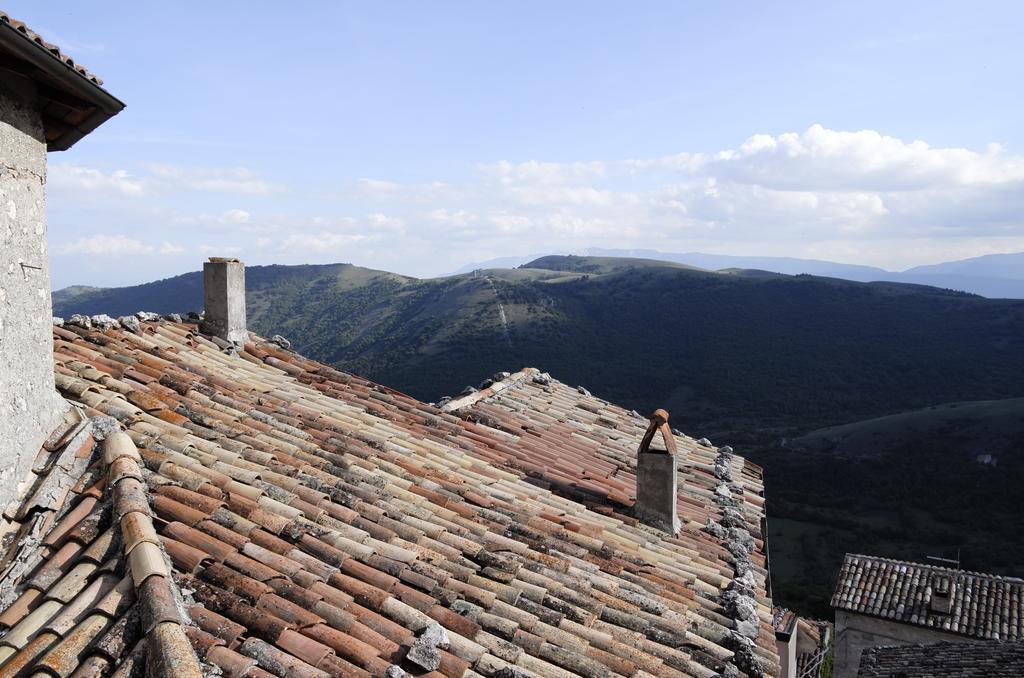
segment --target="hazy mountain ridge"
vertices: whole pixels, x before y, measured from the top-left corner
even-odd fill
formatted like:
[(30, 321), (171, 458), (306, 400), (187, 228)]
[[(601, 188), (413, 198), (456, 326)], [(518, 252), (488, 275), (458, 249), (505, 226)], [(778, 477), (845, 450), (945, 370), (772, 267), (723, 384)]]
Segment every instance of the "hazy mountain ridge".
[[(784, 257), (720, 255), (693, 252), (685, 253), (671, 253), (650, 249), (616, 249), (586, 248), (574, 254), (585, 256), (652, 259), (684, 264), (708, 270), (735, 269), (755, 269), (791, 275), (807, 274), (861, 282), (885, 281), (913, 283), (963, 291), (991, 298), (1011, 298), (1024, 299), (1024, 253), (987, 255), (973, 258), (911, 268), (905, 271), (889, 271), (881, 268), (819, 260)], [(518, 266), (543, 255), (507, 257), (465, 265), (456, 273), (466, 273), (479, 268)]]

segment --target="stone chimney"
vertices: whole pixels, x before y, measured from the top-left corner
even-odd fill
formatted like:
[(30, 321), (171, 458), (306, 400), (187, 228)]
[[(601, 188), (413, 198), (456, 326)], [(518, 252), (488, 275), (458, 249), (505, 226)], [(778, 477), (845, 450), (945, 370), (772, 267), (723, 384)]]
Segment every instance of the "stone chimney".
[(201, 327), (202, 331), (239, 346), (243, 345), (248, 339), (246, 324), (245, 279), (245, 266), (239, 259), (212, 257), (203, 266), (204, 287), (204, 319)]
[[(669, 413), (659, 408), (650, 416), (650, 424), (640, 444), (637, 457), (636, 501), (634, 508), (635, 516), (644, 523), (661, 530), (675, 534), (681, 527), (677, 514), (677, 482), (678, 460), (674, 438), (668, 425)], [(664, 449), (652, 445), (656, 436), (660, 432)]]

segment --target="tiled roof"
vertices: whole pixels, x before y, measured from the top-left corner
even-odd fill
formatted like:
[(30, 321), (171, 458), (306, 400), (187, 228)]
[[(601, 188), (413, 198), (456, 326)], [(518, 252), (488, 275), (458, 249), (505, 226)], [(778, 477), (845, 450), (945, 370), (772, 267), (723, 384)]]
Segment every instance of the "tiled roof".
[[(579, 501), (597, 512), (624, 514), (635, 501), (637, 445), (647, 429), (648, 419), (590, 394), (585, 388), (566, 385), (535, 369), (531, 367), (497, 380), (479, 391), (442, 405), (444, 409), (508, 434), (501, 444), (482, 449), (479, 454), (495, 465), (525, 473), (528, 481)], [(725, 595), (727, 615), (737, 618), (756, 608), (756, 615), (743, 620), (755, 627), (747, 633), (757, 641), (751, 649), (762, 657), (776, 652), (770, 598), (766, 595), (768, 575), (762, 529), (764, 514), (762, 469), (736, 455), (726, 446), (714, 448), (708, 440), (676, 435), (679, 462), (678, 511), (684, 527), (676, 539), (688, 557), (683, 566), (700, 585), (704, 580), (719, 588), (735, 587), (742, 581), (757, 603), (749, 605)], [(716, 598), (713, 589), (706, 594)], [(713, 571), (718, 577), (705, 576)]]
[(1004, 641), (983, 641), (958, 643), (946, 642), (931, 644), (878, 647), (865, 650), (861, 658), (858, 678), (1018, 678), (1024, 674), (1024, 643)]
[[(973, 637), (987, 639), (1024, 640), (1024, 580), (862, 555), (847, 554), (841, 569), (832, 602), (834, 608)], [(934, 609), (933, 592), (936, 587), (949, 589), (948, 613)]]
[[(766, 599), (756, 549), (750, 574), (737, 584), (727, 541), (691, 524), (676, 539), (637, 523), (617, 504), (586, 506), (495, 460), (496, 452), (523, 436), (462, 418), (363, 379), (342, 373), (256, 338), (241, 351), (198, 333), (191, 323), (148, 321), (104, 329), (68, 325), (54, 328), (56, 379), (63, 396), (83, 406), (95, 438), (117, 425), (128, 432), (106, 439), (100, 456), (87, 432), (40, 456), (39, 484), (15, 519), (20, 528), (3, 582), (10, 592), (0, 622), (9, 631), (0, 641), (0, 675), (48, 669), (62, 675), (128, 674), (145, 663), (151, 675), (187, 676), (197, 661), (216, 666), (227, 676), (403, 676), (399, 669), (430, 676), (737, 676), (735, 666), (772, 675), (779, 669), (771, 640), (770, 600)], [(744, 617), (733, 609), (756, 597), (753, 649), (737, 641)], [(731, 473), (754, 486), (738, 457), (731, 457)], [(188, 635), (196, 659), (174, 642), (179, 630)], [(704, 465), (717, 459), (711, 447), (692, 451)], [(756, 514), (737, 494), (732, 508)]]
[(79, 64), (75, 62), (73, 58), (65, 53), (56, 45), (48, 42), (24, 23), (11, 17), (4, 11), (0, 9), (0, 23), (8, 25), (19, 32), (47, 52), (55, 59), (61, 62), (83, 78), (98, 86), (102, 85), (103, 81)]

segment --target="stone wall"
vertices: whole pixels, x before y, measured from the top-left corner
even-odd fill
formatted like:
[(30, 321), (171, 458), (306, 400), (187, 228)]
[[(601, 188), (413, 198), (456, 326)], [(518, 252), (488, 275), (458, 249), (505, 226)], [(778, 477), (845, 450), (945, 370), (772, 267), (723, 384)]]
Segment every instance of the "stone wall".
[(973, 642), (971, 638), (918, 626), (893, 622), (877, 618), (836, 610), (834, 662), (834, 678), (856, 678), (862, 652), (870, 647), (926, 643), (933, 643), (942, 641), (961, 642)]
[(46, 149), (40, 117), (34, 106), (34, 91), (30, 82), (0, 77), (0, 511), (18, 497), (39, 447), (60, 421), (67, 407), (54, 388), (52, 349), (52, 319), (45, 208)]

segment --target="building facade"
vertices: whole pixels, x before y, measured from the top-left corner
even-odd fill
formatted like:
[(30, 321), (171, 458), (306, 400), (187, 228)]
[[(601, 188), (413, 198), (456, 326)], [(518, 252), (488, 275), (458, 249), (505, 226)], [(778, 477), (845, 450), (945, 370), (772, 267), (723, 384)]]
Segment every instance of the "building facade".
[(99, 81), (25, 26), (0, 12), (0, 441), (0, 510), (20, 495), (41, 444), (63, 416), (67, 406), (54, 389), (52, 362), (50, 274), (48, 261), (45, 192), (47, 151), (65, 150), (124, 106), (101, 88)]

